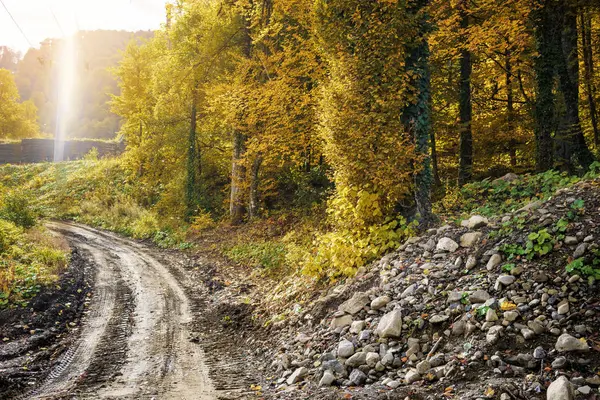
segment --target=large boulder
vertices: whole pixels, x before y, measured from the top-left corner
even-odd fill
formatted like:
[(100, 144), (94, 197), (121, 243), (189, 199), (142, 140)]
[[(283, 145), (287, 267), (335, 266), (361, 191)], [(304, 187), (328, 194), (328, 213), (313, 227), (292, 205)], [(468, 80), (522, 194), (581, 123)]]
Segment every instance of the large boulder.
[(558, 339), (555, 345), (556, 350), (560, 352), (582, 351), (583, 352), (589, 351), (589, 347), (586, 341), (582, 339), (582, 340), (577, 339), (569, 334), (562, 334)]
[(338, 307), (338, 310), (353, 315), (357, 313), (361, 310), (368, 304), (370, 303), (370, 298), (366, 293), (360, 292), (356, 292), (350, 299), (343, 303)]

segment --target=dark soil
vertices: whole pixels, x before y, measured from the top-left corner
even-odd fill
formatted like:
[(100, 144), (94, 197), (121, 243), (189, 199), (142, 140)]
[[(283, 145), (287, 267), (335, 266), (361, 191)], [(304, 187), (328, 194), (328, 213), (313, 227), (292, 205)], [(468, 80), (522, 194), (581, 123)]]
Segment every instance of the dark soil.
[(81, 318), (86, 306), (87, 297), (91, 295), (94, 267), (87, 263), (78, 251), (74, 250), (71, 256), (71, 261), (68, 268), (61, 276), (57, 284), (46, 287), (24, 307), (8, 308), (0, 311), (0, 383), (0, 398), (10, 398), (42, 382), (59, 357), (69, 346), (73, 338), (77, 333)]

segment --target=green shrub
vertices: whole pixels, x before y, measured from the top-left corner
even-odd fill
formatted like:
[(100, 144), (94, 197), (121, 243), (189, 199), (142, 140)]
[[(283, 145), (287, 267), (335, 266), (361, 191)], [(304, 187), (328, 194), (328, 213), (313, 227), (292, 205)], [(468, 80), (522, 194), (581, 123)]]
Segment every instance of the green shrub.
[(0, 210), (0, 216), (4, 219), (12, 222), (16, 225), (25, 228), (31, 228), (37, 223), (37, 215), (30, 203), (29, 197), (25, 193), (18, 191), (14, 191), (5, 195), (2, 201), (2, 207)]
[(237, 263), (249, 265), (254, 267), (263, 268), (269, 273), (273, 273), (280, 270), (285, 264), (286, 256), (286, 249), (285, 245), (279, 242), (263, 242), (261, 243), (246, 243), (234, 246), (225, 252), (226, 256)]

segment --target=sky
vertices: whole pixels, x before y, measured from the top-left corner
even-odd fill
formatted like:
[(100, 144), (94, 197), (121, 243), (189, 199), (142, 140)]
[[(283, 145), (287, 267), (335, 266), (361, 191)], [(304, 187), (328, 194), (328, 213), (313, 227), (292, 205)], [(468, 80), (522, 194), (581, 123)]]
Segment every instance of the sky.
[(47, 38), (54, 38), (71, 33), (77, 29), (86, 30), (106, 29), (111, 30), (125, 30), (129, 31), (158, 29), (165, 19), (165, 4), (168, 0), (1, 0), (23, 31), (26, 37), (22, 34), (12, 20), (4, 7), (0, 3), (0, 45), (4, 45), (25, 53), (30, 46), (39, 47), (39, 43)]

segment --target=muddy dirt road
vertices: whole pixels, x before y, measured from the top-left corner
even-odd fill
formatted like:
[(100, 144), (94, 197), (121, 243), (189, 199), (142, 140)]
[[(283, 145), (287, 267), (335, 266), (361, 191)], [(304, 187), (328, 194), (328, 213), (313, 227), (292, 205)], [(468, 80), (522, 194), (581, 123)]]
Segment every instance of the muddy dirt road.
[(44, 382), (37, 388), (23, 396), (28, 399), (81, 398), (150, 399), (191, 399), (208, 400), (217, 398), (216, 391), (210, 380), (202, 348), (191, 340), (191, 304), (183, 288), (166, 267), (145, 246), (112, 234), (73, 224), (51, 223), (49, 228), (66, 236), (72, 246), (96, 264), (94, 290), (78, 336), (74, 343), (60, 358)]

